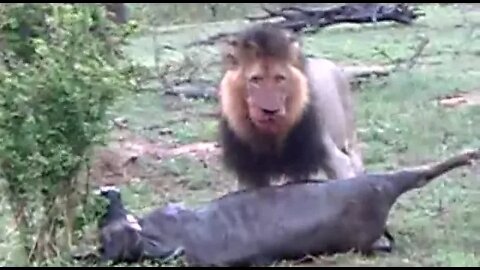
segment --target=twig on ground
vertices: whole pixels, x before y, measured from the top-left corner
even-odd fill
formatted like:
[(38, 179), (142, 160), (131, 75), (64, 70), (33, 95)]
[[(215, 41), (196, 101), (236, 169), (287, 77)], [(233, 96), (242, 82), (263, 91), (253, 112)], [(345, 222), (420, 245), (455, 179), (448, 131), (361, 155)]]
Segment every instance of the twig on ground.
[(159, 51), (158, 53), (159, 48), (157, 47), (158, 43), (158, 35), (155, 31), (152, 35), (153, 50), (154, 58), (154, 66), (156, 75), (155, 77), (157, 78), (160, 85), (163, 85), (162, 75), (160, 67), (160, 62)]
[(376, 77), (382, 76), (386, 76), (390, 74), (392, 72), (393, 68), (392, 66), (384, 66), (379, 65), (375, 66), (347, 66), (343, 67), (344, 72), (346, 73), (348, 77), (352, 80), (355, 78), (360, 78), (369, 77), (373, 75), (378, 76)]
[(164, 95), (177, 96), (181, 96), (186, 98), (199, 99), (215, 100), (217, 97), (216, 88), (212, 85), (203, 83), (199, 84), (178, 85), (172, 89), (164, 91)]
[(420, 42), (415, 51), (415, 52), (410, 59), (408, 59), (407, 65), (407, 69), (410, 70), (415, 65), (418, 58), (422, 53), (426, 47), (429, 42), (429, 38), (427, 37), (422, 37)]
[(397, 62), (391, 71), (392, 73), (395, 72), (399, 71), (405, 64), (406, 62), (405, 70), (409, 70), (414, 67), (414, 66), (428, 44), (429, 42), (429, 38), (427, 37), (420, 37), (420, 42), (417, 46), (414, 51), (414, 54), (409, 58), (405, 60), (406, 59)]

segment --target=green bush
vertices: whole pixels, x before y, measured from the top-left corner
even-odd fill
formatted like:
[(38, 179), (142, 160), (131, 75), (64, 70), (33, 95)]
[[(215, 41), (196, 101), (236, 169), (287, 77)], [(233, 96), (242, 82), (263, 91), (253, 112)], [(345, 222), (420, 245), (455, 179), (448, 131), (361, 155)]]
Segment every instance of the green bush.
[[(118, 95), (134, 88), (132, 68), (120, 49), (131, 31), (130, 25), (118, 26), (108, 20), (104, 8), (94, 4), (3, 4), (0, 8), (0, 51), (2, 58), (0, 78), (0, 172), (7, 183), (9, 200), (30, 262), (42, 262), (59, 255), (58, 250), (65, 251), (71, 246), (73, 228), (80, 229), (73, 222), (78, 219), (77, 214), (90, 210), (89, 206), (80, 204), (81, 199), (87, 191), (85, 177), (78, 177), (93, 145), (102, 142), (106, 129), (106, 111)], [(59, 235), (64, 237), (64, 246), (60, 247)]]

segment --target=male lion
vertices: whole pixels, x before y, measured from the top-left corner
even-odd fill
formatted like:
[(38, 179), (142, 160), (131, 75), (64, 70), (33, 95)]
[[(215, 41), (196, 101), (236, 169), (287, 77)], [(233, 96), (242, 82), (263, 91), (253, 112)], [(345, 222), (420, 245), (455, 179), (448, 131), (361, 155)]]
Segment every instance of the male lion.
[(261, 24), (249, 28), (229, 39), (223, 55), (224, 74), (219, 87), (221, 111), (220, 133), (224, 165), (238, 176), (238, 183), (245, 188), (250, 188), (269, 185), (272, 180), (284, 176), (293, 179), (304, 179), (323, 171), (329, 179), (339, 179), (352, 177), (364, 171), (361, 153), (358, 147), (350, 84), (342, 70), (331, 61), (324, 59), (308, 59), (303, 55), (299, 42), (287, 31), (268, 24)]

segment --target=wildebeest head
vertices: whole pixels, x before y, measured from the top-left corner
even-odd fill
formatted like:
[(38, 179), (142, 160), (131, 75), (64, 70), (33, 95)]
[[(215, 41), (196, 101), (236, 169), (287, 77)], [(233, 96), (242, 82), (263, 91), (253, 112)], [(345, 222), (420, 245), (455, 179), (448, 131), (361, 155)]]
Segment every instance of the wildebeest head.
[(104, 197), (108, 200), (108, 206), (105, 214), (101, 219), (99, 226), (100, 231), (101, 251), (103, 260), (135, 262), (145, 258), (166, 261), (173, 259), (183, 253), (183, 249), (179, 243), (178, 234), (174, 233), (178, 228), (178, 223), (175, 223), (178, 206), (171, 207), (164, 215), (148, 215), (140, 219), (137, 218), (126, 209), (122, 201), (120, 191), (116, 186), (102, 186), (96, 192), (97, 194)]
[(125, 208), (121, 197), (120, 190), (115, 186), (102, 186), (95, 192), (99, 195), (105, 197), (108, 201), (108, 205), (107, 210), (105, 214), (102, 218), (100, 227), (104, 226), (115, 221), (123, 221), (129, 226), (133, 229), (137, 231), (141, 231), (141, 227), (137, 218), (128, 212)]

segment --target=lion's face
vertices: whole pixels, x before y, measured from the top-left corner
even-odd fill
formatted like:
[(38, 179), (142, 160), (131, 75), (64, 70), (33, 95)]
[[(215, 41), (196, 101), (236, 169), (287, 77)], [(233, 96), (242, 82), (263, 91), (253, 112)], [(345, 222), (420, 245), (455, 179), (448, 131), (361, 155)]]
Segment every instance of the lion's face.
[(225, 71), (220, 87), (222, 111), (223, 116), (227, 118), (230, 125), (240, 137), (250, 141), (256, 135), (262, 134), (282, 140), (285, 136), (301, 118), (309, 98), (308, 79), (303, 72), (302, 53), (298, 42), (282, 29), (272, 29), (268, 28), (256, 30), (250, 34), (240, 35), (227, 40), (222, 52)]
[(280, 131), (288, 111), (288, 99), (291, 94), (290, 92), (294, 85), (292, 82), (292, 73), (287, 64), (271, 59), (260, 59), (244, 67), (245, 92), (244, 96), (247, 103), (249, 118), (257, 130), (262, 133), (271, 134), (275, 134)]

